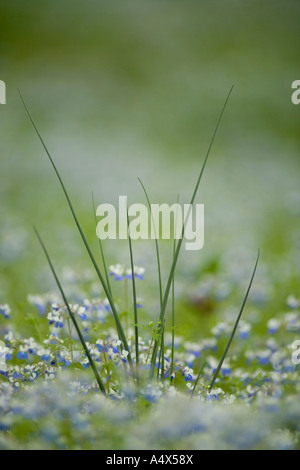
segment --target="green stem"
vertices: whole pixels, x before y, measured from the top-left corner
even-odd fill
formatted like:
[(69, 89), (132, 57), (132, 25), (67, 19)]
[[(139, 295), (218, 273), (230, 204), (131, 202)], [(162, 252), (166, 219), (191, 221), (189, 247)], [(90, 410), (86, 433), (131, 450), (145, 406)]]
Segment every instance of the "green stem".
[(90, 352), (87, 346), (76, 319), (75, 316), (71, 310), (67, 299), (61, 284), (59, 280), (51, 260), (44, 244), (37, 230), (34, 228), (36, 234), (39, 241), (44, 252), (49, 265), (61, 294), (65, 304), (70, 317), (73, 323), (81, 343), (84, 350), (92, 368), (94, 374), (97, 382), (102, 394), (106, 396), (106, 391), (94, 361), (91, 356)]
[[(110, 293), (112, 295), (108, 272), (104, 254), (101, 238), (97, 237), (98, 239), (100, 252), (103, 266), (105, 274), (107, 286)], [(94, 197), (93, 191), (92, 193), (92, 200), (94, 217), (96, 226), (97, 226), (96, 211)]]
[(128, 234), (129, 246), (130, 258), (131, 268), (132, 278), (133, 300), (134, 307), (135, 337), (135, 342), (136, 364), (136, 373), (138, 378), (139, 356), (139, 342), (138, 344), (139, 336), (138, 323), (137, 302), (136, 290), (135, 277), (134, 267), (133, 256), (132, 243), (130, 234), (129, 225), (129, 219), (128, 210), (127, 213), (127, 222)]
[(209, 387), (209, 392), (211, 391), (214, 385), (221, 368), (224, 361), (228, 352), (235, 334), (240, 320), (247, 300), (250, 291), (254, 278), (258, 263), (260, 255), (260, 250), (258, 250), (258, 253), (256, 261), (250, 281), (248, 287), (247, 291), (245, 295), (243, 303), (236, 321), (229, 340), (227, 345), (212, 379), (211, 383)]
[(71, 360), (71, 363), (73, 363), (73, 353), (72, 338), (71, 329), (70, 320), (71, 319), (67, 318), (68, 331), (69, 335), (69, 344)]
[(132, 373), (134, 373), (133, 368), (133, 364), (131, 355), (127, 340), (123, 330), (113, 298), (94, 257), (78, 219), (65, 186), (58, 170), (42, 138), (21, 94), (19, 90), (20, 97), (23, 103), (24, 107), (42, 145), (56, 174), (70, 209), (72, 215), (74, 220), (85, 246), (89, 256), (93, 265), (104, 290), (112, 311), (114, 317), (119, 338), (122, 342), (126, 351), (128, 351), (128, 362), (131, 369)]
[(199, 372), (194, 385), (191, 393), (190, 398), (192, 398), (194, 394), (196, 387), (200, 379), (200, 378), (202, 375), (204, 368), (207, 364), (205, 361), (201, 368)]
[[(164, 320), (169, 295), (171, 287), (175, 269), (178, 259), (184, 236), (184, 231), (185, 221), (183, 222), (181, 237), (178, 241), (170, 271), (167, 282), (166, 288), (164, 293), (161, 311), (159, 316), (160, 326), (160, 336), (161, 334), (161, 330)], [(195, 198), (198, 191), (199, 187), (213, 143), (223, 115), (233, 88), (231, 87), (221, 111), (209, 145), (209, 147), (203, 164), (190, 202), (190, 206), (194, 205)], [(155, 341), (152, 356), (149, 377), (150, 382), (153, 377), (154, 373), (156, 360), (159, 344), (159, 339)], [(191, 207), (190, 207), (185, 220), (187, 220)]]
[(126, 335), (128, 338), (129, 330), (128, 318), (129, 312), (128, 293), (128, 280), (125, 276), (124, 285), (125, 283), (125, 329)]

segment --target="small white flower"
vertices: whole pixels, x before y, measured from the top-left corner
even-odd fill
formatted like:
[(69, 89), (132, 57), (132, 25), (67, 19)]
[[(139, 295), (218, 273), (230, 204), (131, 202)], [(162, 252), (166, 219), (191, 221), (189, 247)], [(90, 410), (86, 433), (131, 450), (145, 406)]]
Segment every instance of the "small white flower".
[(300, 300), (296, 299), (293, 295), (292, 295), (288, 296), (288, 297), (286, 302), (289, 308), (296, 309), (300, 306)]

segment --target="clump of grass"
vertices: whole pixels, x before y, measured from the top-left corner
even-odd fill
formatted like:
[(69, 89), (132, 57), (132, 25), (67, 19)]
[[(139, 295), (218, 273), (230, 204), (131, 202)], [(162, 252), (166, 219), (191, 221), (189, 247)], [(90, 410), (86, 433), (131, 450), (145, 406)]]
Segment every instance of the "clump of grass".
[[(133, 246), (129, 231), (129, 218), (127, 214), (129, 248), (131, 271), (134, 318), (135, 344), (135, 358), (133, 358), (129, 346), (129, 342), (122, 325), (111, 290), (105, 255), (100, 238), (99, 245), (104, 272), (103, 274), (94, 256), (77, 216), (64, 182), (26, 105), (20, 92), (20, 96), (26, 111), (53, 168), (55, 172), (80, 235), (109, 303), (114, 319), (117, 333), (122, 346), (126, 352), (130, 371), (133, 380), (137, 383), (139, 376), (139, 331), (137, 303), (137, 296), (135, 280), (133, 252)], [(175, 272), (184, 237), (185, 222), (189, 216), (189, 211), (182, 225), (181, 236), (177, 243), (174, 238), (172, 260), (168, 275), (165, 289), (163, 291), (161, 266), (158, 240), (155, 236), (155, 245), (157, 265), (159, 297), (160, 310), (156, 324), (152, 345), (150, 365), (148, 380), (150, 382), (154, 380), (156, 367), (157, 367), (157, 378), (161, 369), (161, 379), (164, 380), (164, 360), (165, 350), (164, 339), (167, 307), (171, 291), (172, 333), (171, 360), (171, 371), (170, 378), (171, 382), (174, 369), (174, 354), (175, 346), (174, 342), (175, 316), (174, 294), (175, 286)], [(89, 361), (101, 392), (106, 396), (106, 391), (95, 363), (85, 342), (83, 335), (70, 307), (61, 283), (54, 268), (51, 258), (39, 233), (35, 231), (44, 252), (70, 317), (73, 323), (83, 348)], [(259, 258), (259, 252), (256, 261), (248, 287), (239, 313), (232, 331), (227, 345), (214, 373), (208, 390), (211, 391), (216, 381), (224, 361), (228, 353), (244, 309), (254, 278)], [(190, 200), (190, 210), (194, 203), (211, 150), (225, 110), (233, 89), (232, 87), (227, 96), (219, 116), (205, 157)], [(202, 374), (205, 364), (202, 365), (191, 392), (192, 397)], [(150, 208), (150, 199), (143, 182), (139, 180)], [(95, 214), (95, 206), (93, 197), (93, 209)], [(157, 356), (160, 358), (157, 365)]]

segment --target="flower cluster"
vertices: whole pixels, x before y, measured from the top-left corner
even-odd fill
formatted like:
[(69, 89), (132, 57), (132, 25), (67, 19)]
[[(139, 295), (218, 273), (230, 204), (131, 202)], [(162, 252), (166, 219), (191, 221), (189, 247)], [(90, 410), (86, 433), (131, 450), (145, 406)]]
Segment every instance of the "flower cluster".
[[(99, 426), (105, 434), (111, 427), (113, 435), (118, 435), (123, 425), (128, 439), (123, 445), (133, 447), (141, 441), (151, 447), (166, 447), (175, 440), (178, 446), (185, 445), (188, 435), (190, 445), (212, 442), (219, 447), (230, 448), (234, 445), (241, 448), (259, 448), (262, 442), (266, 448), (297, 448), (300, 439), (298, 395), (300, 391), (298, 366), (292, 362), (291, 344), (300, 330), (300, 316), (295, 298), (287, 300), (290, 309), (264, 321), (259, 327), (268, 334), (263, 341), (256, 333), (256, 319), (240, 322), (236, 335), (244, 341), (234, 341), (229, 355), (223, 363), (218, 377), (211, 391), (209, 386), (233, 327), (232, 315), (215, 325), (208, 336), (192, 342), (166, 331), (164, 339), (165, 348), (155, 365), (157, 381), (150, 384), (147, 380), (153, 348), (154, 321), (140, 329), (139, 345), (139, 387), (129, 380), (132, 373), (128, 361), (129, 354), (110, 323), (111, 313), (107, 299), (81, 299), (69, 306), (80, 325), (90, 355), (101, 376), (109, 399), (102, 397), (91, 373), (91, 365), (74, 329), (66, 307), (49, 294), (40, 299), (29, 297), (37, 309), (41, 331), (48, 331), (45, 335), (21, 337), (7, 321), (0, 348), (0, 429), (4, 434), (0, 444), (9, 448), (19, 425), (28, 426), (28, 438), (32, 439), (30, 422), (38, 422), (38, 434), (33, 436), (40, 447), (47, 448), (58, 448), (99, 446)], [(127, 328), (128, 344), (135, 368), (134, 327), (133, 323)], [(139, 408), (149, 410), (149, 414), (141, 414), (139, 421), (131, 417), (138, 412)], [(1, 312), (7, 320), (10, 315), (10, 308), (1, 304)], [(130, 274), (118, 267), (114, 271), (114, 276)], [(140, 427), (146, 415), (148, 434)], [(221, 433), (222, 423), (226, 423), (226, 435)], [(66, 430), (67, 416), (73, 427)], [(198, 373), (205, 361), (201, 377), (197, 379)]]
[[(126, 279), (132, 279), (132, 272), (131, 268), (125, 268), (125, 266), (123, 265), (117, 264), (115, 265), (111, 265), (110, 268), (110, 276), (112, 276), (116, 281)], [(142, 267), (134, 266), (133, 270), (135, 278), (136, 277), (142, 280), (144, 279), (144, 275), (145, 269)]]

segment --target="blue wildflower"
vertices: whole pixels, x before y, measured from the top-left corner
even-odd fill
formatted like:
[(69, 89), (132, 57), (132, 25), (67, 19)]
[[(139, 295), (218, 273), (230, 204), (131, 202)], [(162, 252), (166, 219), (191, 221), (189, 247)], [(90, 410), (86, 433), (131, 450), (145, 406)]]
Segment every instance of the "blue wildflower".
[(11, 310), (9, 306), (6, 304), (4, 305), (0, 304), (0, 313), (5, 317), (3, 318), (10, 319), (10, 314)]
[(17, 358), (21, 360), (24, 359), (28, 359), (28, 353), (25, 351), (20, 350), (17, 354)]
[(50, 360), (50, 355), (48, 353), (44, 353), (41, 357), (41, 360), (47, 362)]
[(264, 351), (261, 351), (257, 353), (257, 359), (260, 365), (267, 365), (270, 361), (270, 351), (266, 351), (268, 350)]
[(89, 363), (88, 359), (84, 359), (86, 360), (81, 361), (81, 365), (86, 369), (88, 369), (90, 366), (90, 361)]
[(5, 354), (5, 360), (12, 360), (13, 356), (13, 354), (11, 350), (7, 349), (7, 352)]
[(232, 372), (230, 367), (222, 367), (221, 372), (223, 376), (227, 376), (231, 375), (231, 371)]
[(279, 320), (275, 319), (270, 319), (272, 320), (269, 320), (267, 325), (268, 327), (268, 332), (269, 334), (273, 334), (277, 333), (278, 330), (281, 324)]
[(114, 280), (119, 281), (119, 280), (123, 280), (124, 276), (125, 269), (123, 265), (118, 264), (116, 265), (111, 265), (110, 268), (110, 276), (114, 277)]

